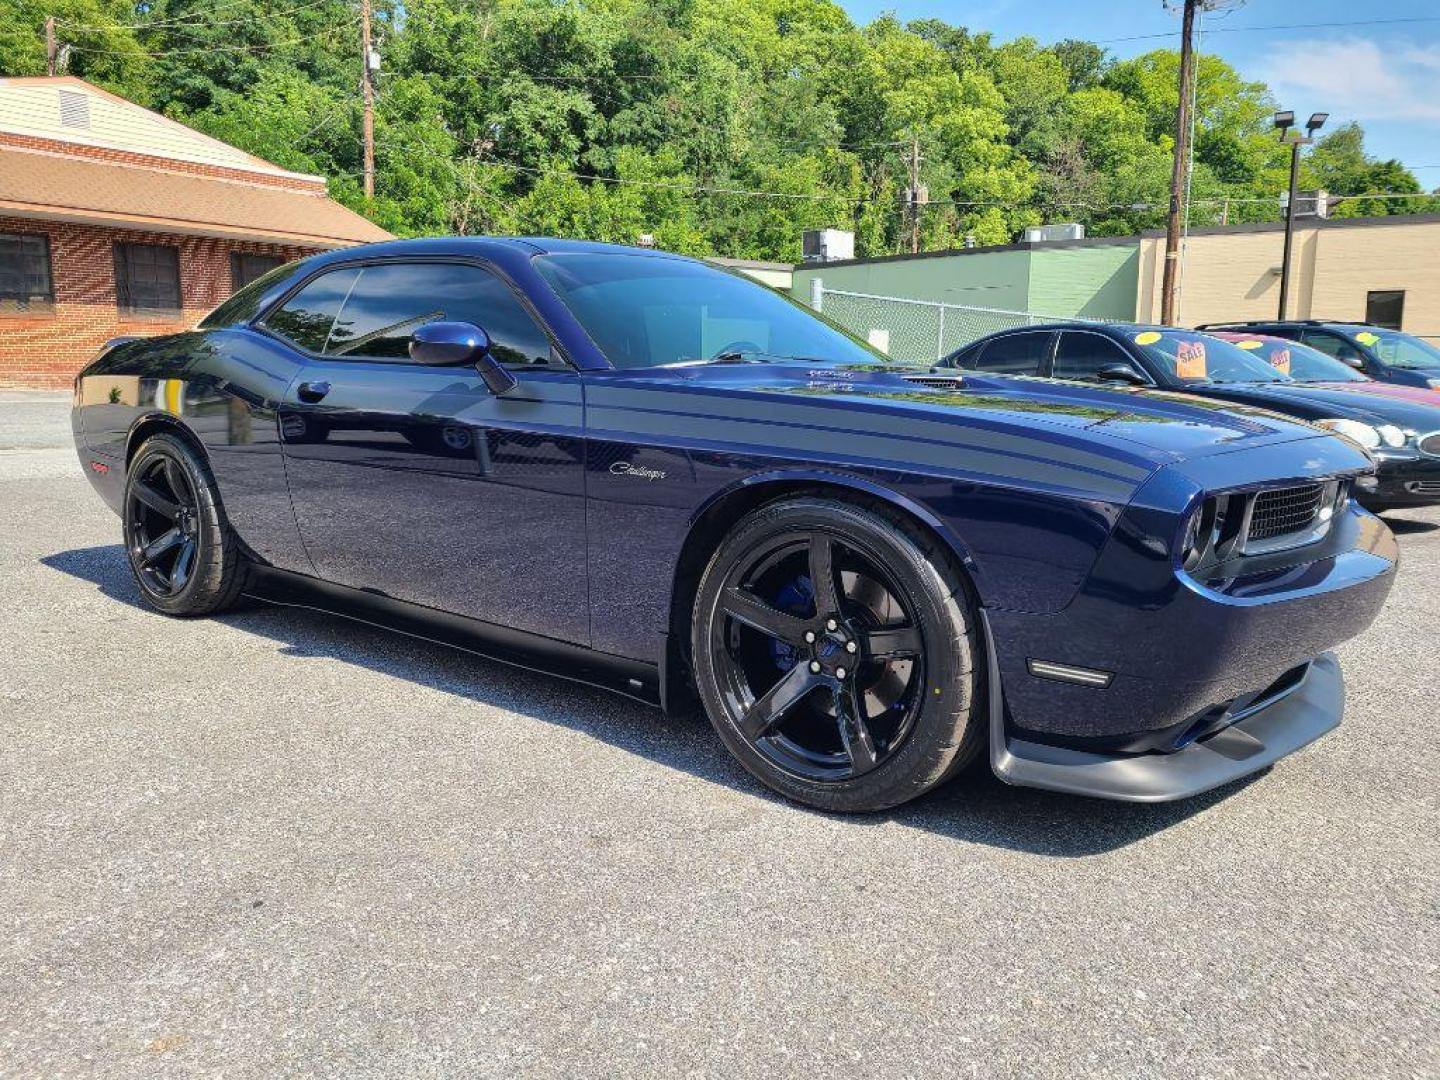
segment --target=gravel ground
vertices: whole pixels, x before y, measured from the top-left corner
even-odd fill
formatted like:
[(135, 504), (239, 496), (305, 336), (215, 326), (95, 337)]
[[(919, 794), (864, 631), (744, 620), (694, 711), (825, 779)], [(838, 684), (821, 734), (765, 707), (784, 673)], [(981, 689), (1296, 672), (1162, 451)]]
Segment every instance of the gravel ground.
[(1342, 729), (1251, 782), (1172, 807), (1135, 807), (1005, 788), (981, 769), (915, 805), (881, 817), (845, 819), (814, 814), (771, 798), (730, 761), (701, 717), (670, 721), (638, 704), (316, 615), (266, 607), (207, 621), (172, 621), (138, 607), (112, 515), (92, 493), (72, 455), (64, 396), (0, 395), (0, 1005), (0, 1073), (18, 1075), (98, 1073), (612, 1075), (1237, 1075), (1434, 1076), (1440, 1068), (1434, 643), (1440, 635), (1440, 511), (1394, 515), (1405, 555), (1400, 581), (1379, 623), (1343, 651), (1351, 699)]

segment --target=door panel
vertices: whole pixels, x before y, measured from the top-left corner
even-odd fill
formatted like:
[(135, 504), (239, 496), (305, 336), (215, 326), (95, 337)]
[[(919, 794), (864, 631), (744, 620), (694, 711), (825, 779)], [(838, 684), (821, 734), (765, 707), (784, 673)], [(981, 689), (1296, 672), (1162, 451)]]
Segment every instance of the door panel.
[[(583, 399), (579, 377), (565, 370), (515, 370), (520, 385), (502, 397), (493, 396), (472, 368), (431, 368), (400, 363), (312, 360), (291, 386), (280, 419), (290, 487), (300, 531), (320, 578), (570, 642), (588, 643), (587, 586), (584, 565)], [(329, 385), (318, 401), (301, 401), (300, 387)]]

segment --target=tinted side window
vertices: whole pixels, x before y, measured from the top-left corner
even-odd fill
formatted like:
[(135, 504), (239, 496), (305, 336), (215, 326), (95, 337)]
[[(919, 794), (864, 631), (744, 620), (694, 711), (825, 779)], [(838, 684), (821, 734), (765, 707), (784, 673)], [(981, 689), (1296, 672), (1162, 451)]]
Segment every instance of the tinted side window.
[(1106, 367), (1123, 366), (1139, 373), (1139, 368), (1117, 344), (1097, 334), (1078, 332), (1062, 332), (1055, 359), (1053, 374), (1056, 378), (1079, 380), (1094, 380), (1097, 372)]
[(980, 370), (1002, 374), (1037, 375), (1051, 336), (1049, 332), (1031, 332), (1011, 335), (993, 340), (986, 344), (974, 366)]
[(1340, 360), (1357, 364), (1363, 361), (1362, 355), (1356, 347), (1337, 335), (1324, 331), (1307, 331), (1302, 332), (1301, 339), (1303, 343)]
[(943, 366), (958, 368), (966, 368), (973, 369), (983, 346), (971, 346), (952, 354), (945, 362)]
[(316, 353), (323, 352), (337, 314), (359, 275), (359, 269), (347, 268), (323, 274), (303, 287), (280, 308), (266, 318), (265, 325), (306, 350)]
[(549, 340), (505, 283), (479, 267), (442, 263), (393, 263), (365, 267), (342, 305), (323, 351), (328, 355), (396, 359), (408, 358), (409, 339), (417, 327), (433, 321), (464, 321), (483, 327), (491, 337), (493, 355), (504, 364), (548, 364), (552, 355)]

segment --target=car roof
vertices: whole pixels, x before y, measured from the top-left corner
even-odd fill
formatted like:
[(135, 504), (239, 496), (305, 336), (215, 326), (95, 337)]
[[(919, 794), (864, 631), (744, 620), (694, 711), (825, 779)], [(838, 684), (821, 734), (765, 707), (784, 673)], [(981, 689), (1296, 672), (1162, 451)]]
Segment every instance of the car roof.
[(318, 266), (369, 258), (398, 258), (404, 256), (468, 255), (495, 258), (527, 259), (535, 255), (645, 255), (650, 258), (667, 259), (683, 262), (699, 262), (689, 256), (647, 248), (634, 248), (616, 243), (600, 243), (593, 240), (569, 240), (545, 236), (422, 236), (422, 238), (367, 243), (351, 248), (336, 248), (310, 256), (308, 264)]
[(1062, 330), (1082, 330), (1101, 333), (1113, 337), (1121, 338), (1148, 330), (1164, 332), (1188, 332), (1186, 328), (1162, 325), (1125, 322), (1098, 322), (1078, 320), (1061, 320), (1003, 328), (986, 334), (952, 351), (951, 355), (970, 349), (987, 341), (1014, 333), (1030, 331), (1039, 332), (1050, 332)]
[(498, 249), (507, 250), (522, 255), (555, 254), (616, 254), (639, 255), (691, 262), (698, 261), (685, 256), (649, 248), (550, 237), (477, 235), (473, 236), (450, 236), (401, 239), (332, 250), (311, 258), (316, 264), (376, 256), (492, 254)]
[(1237, 329), (1218, 329), (1203, 332), (1209, 336), (1213, 336), (1225, 340), (1258, 340), (1288, 345), (1297, 344), (1289, 339), (1279, 337), (1262, 332)]
[(1230, 332), (1243, 332), (1250, 328), (1273, 327), (1311, 327), (1345, 329), (1366, 328), (1383, 329), (1361, 321), (1313, 319), (1262, 319), (1252, 320), (1219, 321), (1201, 324), (1195, 328), (1204, 332), (1223, 330)]

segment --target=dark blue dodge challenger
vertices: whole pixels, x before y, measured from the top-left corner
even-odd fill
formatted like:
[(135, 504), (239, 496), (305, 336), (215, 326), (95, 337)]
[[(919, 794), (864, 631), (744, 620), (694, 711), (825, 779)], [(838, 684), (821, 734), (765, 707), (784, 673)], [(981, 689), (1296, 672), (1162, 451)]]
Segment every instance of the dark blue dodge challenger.
[(728, 749), (760, 780), (787, 796), (828, 810), (880, 810), (917, 796), (958, 772), (988, 742), (991, 768), (1008, 783), (1135, 801), (1177, 799), (1261, 769), (1335, 727), (1343, 709), (1343, 683), (1331, 648), (1367, 627), (1388, 595), (1397, 554), (1391, 533), (1350, 496), (1372, 463), (1358, 446), (1305, 424), (1234, 405), (999, 377), (907, 372), (766, 287), (695, 261), (644, 251), (546, 239), (403, 241), (321, 255), (277, 270), (237, 293), (188, 334), (113, 343), (77, 379), (74, 433), (87, 476), (122, 519), (126, 549), (144, 600), (174, 616), (217, 612), (245, 596), (325, 610), (617, 690), (674, 709), (697, 695)]

